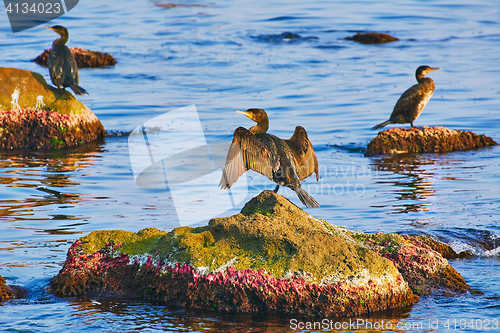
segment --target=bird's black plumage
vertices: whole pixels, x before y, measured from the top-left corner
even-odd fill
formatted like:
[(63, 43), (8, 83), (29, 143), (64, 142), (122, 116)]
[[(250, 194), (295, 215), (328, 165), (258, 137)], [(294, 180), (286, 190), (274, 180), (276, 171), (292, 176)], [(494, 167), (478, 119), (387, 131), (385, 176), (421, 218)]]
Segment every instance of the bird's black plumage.
[(55, 40), (52, 44), (51, 50), (47, 59), (49, 71), (52, 83), (59, 89), (64, 89), (65, 87), (69, 87), (78, 95), (88, 94), (85, 89), (79, 86), (78, 66), (74, 57), (68, 47), (65, 45), (68, 40), (69, 35), (67, 30), (65, 27), (57, 25), (52, 27), (44, 27), (54, 31), (60, 35), (61, 37)]
[(404, 92), (397, 102), (390, 117), (390, 119), (373, 127), (373, 129), (379, 129), (391, 123), (410, 123), (413, 128), (413, 122), (418, 118), (422, 111), (429, 101), (433, 94), (435, 87), (433, 80), (430, 78), (426, 78), (425, 75), (430, 72), (435, 70), (439, 70), (441, 68), (432, 68), (428, 66), (419, 66), (416, 71), (416, 78), (418, 83)]
[(297, 126), (293, 135), (288, 141), (267, 133), (269, 122), (266, 111), (253, 108), (246, 111), (235, 111), (246, 115), (258, 124), (248, 129), (240, 127), (235, 130), (233, 140), (229, 148), (223, 173), (219, 186), (223, 189), (229, 188), (248, 170), (253, 170), (265, 176), (278, 184), (275, 190), (276, 193), (280, 185), (287, 186), (296, 192), (302, 203), (308, 207), (319, 207), (318, 202), (302, 188), (300, 182), (314, 173), (318, 181), (318, 164), (315, 152), (304, 128)]

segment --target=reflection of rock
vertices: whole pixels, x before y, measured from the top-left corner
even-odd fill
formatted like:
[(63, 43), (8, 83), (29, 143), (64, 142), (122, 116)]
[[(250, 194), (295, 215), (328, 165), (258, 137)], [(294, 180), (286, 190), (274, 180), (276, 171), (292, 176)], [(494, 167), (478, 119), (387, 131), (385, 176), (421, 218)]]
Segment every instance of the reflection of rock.
[(349, 37), (344, 38), (347, 40), (351, 40), (359, 42), (365, 44), (370, 44), (387, 43), (392, 42), (400, 40), (399, 39), (388, 34), (384, 33), (371, 32), (367, 33), (359, 33), (359, 31), (356, 35)]
[(303, 36), (290, 32), (283, 32), (283, 33), (275, 35), (261, 35), (254, 37), (262, 41), (273, 43), (277, 43), (294, 41), (311, 40), (315, 40), (319, 38), (317, 37), (311, 36), (305, 37), (301, 37)]
[(450, 130), (441, 126), (429, 127), (425, 126), (422, 128), (394, 128), (381, 131), (368, 145), (365, 156), (373, 156), (383, 154), (414, 153), (426, 153), (443, 152), (460, 151), (485, 146), (498, 145), (493, 139), (484, 135), (478, 135), (470, 131)]
[[(440, 293), (448, 295), (454, 293), (463, 293), (468, 291), (479, 292), (471, 289), (460, 275), (439, 252), (432, 249), (434, 248), (444, 250), (445, 246), (437, 246), (435, 241), (431, 242), (427, 239), (421, 236), (417, 236), (390, 234), (377, 233), (375, 234), (353, 233), (353, 237), (363, 242), (380, 255), (391, 260), (393, 262), (410, 286), (413, 292), (419, 295), (428, 295), (432, 293)], [(426, 244), (433, 244), (433, 248), (432, 247)]]
[(462, 292), (470, 289), (459, 275), (442, 256), (414, 237), (389, 234), (366, 234), (337, 227), (311, 216), (281, 196), (269, 191), (265, 191), (245, 205), (240, 214), (225, 218), (212, 219), (208, 226), (199, 228), (181, 227), (168, 233), (154, 229), (144, 229), (137, 233), (121, 231), (95, 231), (75, 242), (69, 250), (67, 259), (63, 268), (51, 283), (52, 289), (59, 296), (89, 295), (124, 295), (164, 301), (168, 304), (196, 308), (206, 308), (224, 311), (279, 311), (324, 316), (349, 316), (412, 304), (418, 299), (408, 287), (407, 282), (421, 295), (438, 290), (445, 292)]
[[(432, 171), (424, 167), (426, 165), (439, 163), (423, 155), (409, 154), (401, 154), (397, 155), (386, 155), (379, 158), (371, 159), (376, 170), (395, 172), (403, 177), (393, 177), (388, 181), (391, 185), (391, 191), (399, 202), (391, 206), (395, 213), (405, 213), (423, 211), (427, 211), (428, 207), (431, 203), (429, 200), (435, 193), (434, 185), (435, 181), (435, 176)], [(387, 183), (386, 179), (380, 183)]]
[[(95, 68), (99, 67), (112, 66), (117, 63), (115, 59), (109, 54), (96, 51), (92, 51), (79, 48), (69, 48), (75, 59), (77, 64), (78, 68)], [(51, 49), (47, 49), (33, 60), (35, 62), (42, 66), (47, 67), (47, 59)]]
[(68, 147), (88, 142), (104, 136), (105, 132), (103, 126), (93, 112), (76, 99), (70, 92), (57, 89), (47, 84), (44, 78), (39, 74), (29, 71), (12, 68), (0, 68), (0, 124), (0, 148), (27, 148), (31, 149)]
[(0, 302), (1, 302), (14, 298), (14, 292), (6, 283), (5, 279), (1, 276), (0, 277)]

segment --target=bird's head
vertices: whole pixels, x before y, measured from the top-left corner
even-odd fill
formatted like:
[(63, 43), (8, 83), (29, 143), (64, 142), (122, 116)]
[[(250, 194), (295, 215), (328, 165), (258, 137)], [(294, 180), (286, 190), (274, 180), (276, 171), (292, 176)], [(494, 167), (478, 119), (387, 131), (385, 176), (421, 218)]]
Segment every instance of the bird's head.
[(263, 109), (255, 108), (251, 108), (245, 111), (236, 110), (235, 112), (243, 114), (249, 118), (250, 119), (258, 123), (260, 123), (264, 120), (268, 120), (268, 117), (266, 113)]
[(418, 77), (422, 77), (429, 73), (430, 72), (437, 70), (440, 70), (440, 68), (432, 68), (429, 66), (419, 66), (416, 71), (416, 76)]
[(52, 27), (46, 27), (48, 26), (43, 27), (54, 31), (59, 34), (59, 36), (63, 37), (68, 36), (68, 29), (67, 29), (61, 25), (56, 25)]

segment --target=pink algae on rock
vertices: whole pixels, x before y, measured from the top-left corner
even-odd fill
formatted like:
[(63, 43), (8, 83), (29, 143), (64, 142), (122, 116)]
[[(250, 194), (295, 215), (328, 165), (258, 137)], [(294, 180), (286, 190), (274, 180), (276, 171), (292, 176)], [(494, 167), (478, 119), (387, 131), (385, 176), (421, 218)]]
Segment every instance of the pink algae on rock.
[[(182, 307), (212, 309), (227, 312), (266, 312), (271, 311), (322, 316), (350, 316), (409, 305), (418, 300), (390, 260), (381, 257), (351, 237), (342, 229), (310, 216), (281, 196), (269, 191), (265, 191), (246, 205), (241, 214), (230, 217), (211, 220), (209, 226), (198, 228), (180, 227), (168, 233), (147, 229), (136, 234), (116, 231), (95, 231), (71, 245), (64, 267), (52, 281), (51, 286), (54, 293), (60, 296), (91, 295), (115, 295), (144, 298)], [(137, 252), (132, 244), (113, 245), (122, 240), (138, 243), (142, 251)], [(119, 252), (126, 247), (130, 253)]]
[(357, 237), (362, 239), (366, 244), (380, 255), (392, 261), (398, 269), (410, 286), (413, 292), (420, 296), (432, 294), (443, 294), (448, 295), (466, 293), (464, 292), (482, 293), (479, 291), (473, 290), (460, 275), (448, 262), (440, 253), (436, 251), (427, 244), (430, 244), (437, 249), (440, 249), (451, 255), (449, 249), (443, 244), (433, 240), (429, 240), (425, 237), (421, 236), (403, 235), (376, 233), (374, 234), (359, 234)]
[(484, 135), (478, 135), (469, 131), (451, 130), (442, 126), (429, 127), (425, 126), (421, 128), (392, 128), (381, 131), (368, 145), (365, 156), (373, 156), (385, 154), (414, 153), (438, 153), (467, 150), (481, 147), (498, 145), (493, 139)]
[(91, 109), (85, 108), (80, 114), (60, 114), (56, 112), (30, 109), (26, 109), (7, 111), (0, 111), (0, 148), (7, 149), (17, 148), (38, 149), (61, 148), (74, 146), (92, 141), (105, 136), (105, 131), (102, 125)]

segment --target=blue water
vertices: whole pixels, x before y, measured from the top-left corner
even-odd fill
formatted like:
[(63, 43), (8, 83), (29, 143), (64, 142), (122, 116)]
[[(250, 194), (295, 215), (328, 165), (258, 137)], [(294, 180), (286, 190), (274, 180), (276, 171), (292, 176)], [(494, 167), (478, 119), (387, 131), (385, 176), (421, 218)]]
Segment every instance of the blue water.
[[(135, 231), (148, 226), (168, 231), (180, 224), (170, 192), (136, 186), (129, 155), (127, 134), (147, 120), (195, 103), (207, 143), (229, 142), (236, 126), (250, 127), (253, 122), (232, 111), (254, 107), (264, 108), (270, 117), (270, 133), (288, 138), (297, 124), (305, 127), (316, 150), (321, 170), (319, 184), (311, 177), (302, 184), (321, 205), (320, 209), (306, 209), (309, 213), (338, 225), (367, 232), (419, 233), (437, 237), (458, 250), (471, 250), (475, 257), (449, 261), (472, 287), (483, 291), (485, 295), (441, 296), (426, 297), (408, 310), (374, 315), (369, 320), (391, 322), (394, 332), (398, 323), (415, 325), (410, 331), (429, 332), (429, 322), (439, 321), (439, 332), (485, 332), (477, 324), (500, 319), (500, 147), (465, 152), (377, 158), (365, 158), (362, 151), (377, 133), (369, 129), (387, 118), (401, 93), (415, 83), (414, 73), (419, 64), (442, 68), (430, 74), (437, 86), (434, 95), (415, 125), (442, 126), (489, 135), (499, 142), (500, 121), (500, 7), (497, 0), (480, 0), (470, 4), (441, 1), (362, 1), (270, 2), (230, 1), (208, 2), (179, 1), (183, 6), (167, 9), (152, 1), (123, 1), (107, 2), (86, 0), (52, 23), (67, 26), (70, 32), (69, 46), (111, 53), (118, 61), (116, 67), (80, 70), (80, 83), (90, 94), (78, 98), (95, 112), (108, 132), (122, 134), (75, 149), (48, 152), (0, 151), (0, 274), (10, 283), (27, 288), (27, 297), (0, 305), (0, 325), (5, 331), (20, 332), (86, 331), (90, 332), (143, 331), (262, 331), (289, 332), (292, 316), (229, 314), (175, 309), (134, 300), (57, 298), (46, 291), (49, 281), (63, 265), (68, 248), (74, 240), (96, 229), (119, 229)], [(0, 66), (21, 68), (39, 72), (50, 82), (47, 70), (30, 61), (48, 47), (57, 35), (41, 26), (15, 34), (11, 33), (6, 14), (0, 14)], [(341, 39), (361, 31), (388, 32), (401, 41), (382, 45), (364, 45)], [(227, 216), (236, 213), (249, 198), (275, 186), (262, 176), (248, 172), (249, 194), (235, 208), (218, 215)], [(308, 38), (293, 40), (266, 37), (289, 31)], [(280, 192), (302, 207), (293, 192), (280, 188)], [(446, 320), (454, 320), (458, 326), (443, 327)], [(472, 319), (474, 325), (460, 327), (462, 318), (469, 324)], [(300, 318), (304, 323), (314, 318)]]

